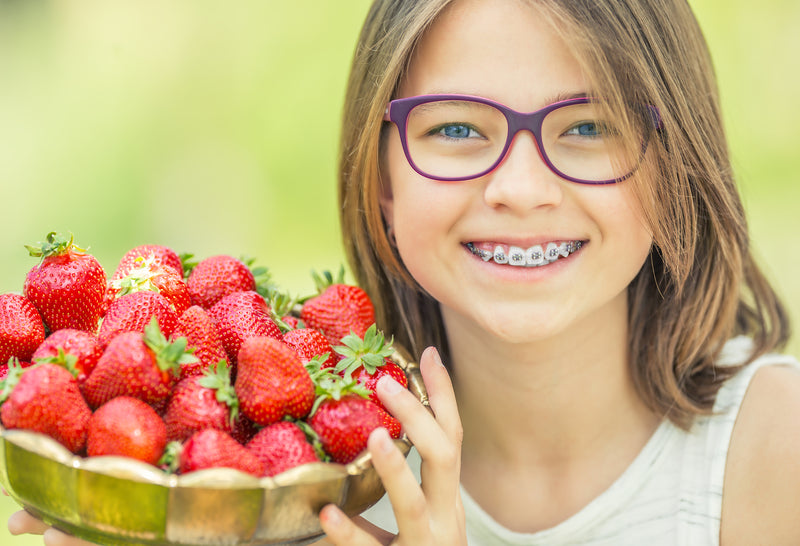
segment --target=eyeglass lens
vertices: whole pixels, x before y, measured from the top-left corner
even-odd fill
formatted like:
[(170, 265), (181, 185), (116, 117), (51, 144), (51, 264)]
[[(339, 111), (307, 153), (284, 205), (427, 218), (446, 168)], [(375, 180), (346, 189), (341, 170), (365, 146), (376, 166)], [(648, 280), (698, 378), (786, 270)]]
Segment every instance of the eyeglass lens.
[[(419, 170), (434, 178), (453, 178), (477, 176), (492, 168), (502, 159), (509, 134), (508, 122), (503, 112), (491, 105), (468, 100), (440, 100), (421, 104), (411, 109), (407, 120), (406, 137), (409, 156)], [(603, 117), (597, 104), (589, 102), (562, 106), (549, 112), (542, 121), (540, 150), (549, 162), (549, 167), (561, 175), (588, 182), (607, 181), (624, 178), (635, 169), (640, 159), (640, 153), (631, 153), (628, 148), (630, 139), (625, 139), (615, 123)]]

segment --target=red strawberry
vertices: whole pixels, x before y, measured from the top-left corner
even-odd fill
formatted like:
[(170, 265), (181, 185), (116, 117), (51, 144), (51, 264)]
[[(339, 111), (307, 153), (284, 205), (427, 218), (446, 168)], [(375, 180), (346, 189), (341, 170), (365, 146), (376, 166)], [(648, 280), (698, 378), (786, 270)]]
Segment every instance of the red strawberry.
[(11, 293), (0, 294), (0, 363), (6, 364), (10, 358), (15, 357), (21, 360), (30, 360), (35, 350), (45, 340), (45, 328), (41, 317), (32, 302), (22, 295)]
[(187, 347), (194, 348), (194, 354), (198, 361), (192, 364), (182, 365), (181, 370), (181, 378), (197, 375), (202, 375), (208, 367), (215, 364), (221, 360), (228, 362), (227, 354), (221, 340), (216, 324), (204, 309), (199, 306), (190, 306), (179, 318), (175, 329), (172, 334), (172, 338), (187, 337)]
[(166, 298), (157, 292), (144, 291), (127, 294), (114, 301), (109, 307), (100, 327), (98, 338), (102, 347), (107, 347), (114, 337), (124, 332), (137, 332), (142, 333), (153, 317), (157, 318), (161, 330), (165, 336), (170, 337), (178, 321), (178, 316)]
[(263, 297), (255, 291), (246, 291), (244, 292), (236, 292), (223, 298), (208, 310), (208, 314), (215, 322), (230, 362), (235, 365), (238, 358), (238, 354), (243, 342), (250, 337), (260, 337), (265, 336), (280, 339), (282, 335), (279, 328), (270, 317), (270, 310)]
[(112, 278), (108, 283), (107, 304), (110, 305), (116, 299), (127, 294), (140, 291), (151, 291), (160, 293), (171, 303), (176, 313), (180, 315), (191, 305), (188, 287), (182, 276), (176, 273), (174, 269), (153, 264), (153, 258), (146, 260), (138, 257), (126, 276)]
[(42, 257), (42, 262), (28, 271), (23, 290), (24, 294), (38, 309), (47, 327), (51, 332), (63, 328), (71, 328), (95, 332), (104, 307), (104, 299), (106, 288), (106, 275), (98, 261), (91, 255), (74, 245), (72, 237), (68, 239), (51, 232), (39, 247), (27, 247), (32, 256)]
[(224, 467), (238, 470), (259, 477), (264, 476), (264, 464), (251, 452), (227, 433), (213, 428), (209, 428), (196, 433), (185, 442), (180, 450), (179, 461), (179, 469), (181, 473), (187, 473), (203, 469)]
[(318, 330), (310, 328), (299, 328), (301, 329), (290, 330), (284, 333), (282, 339), (289, 346), (297, 353), (301, 361), (305, 364), (315, 357), (325, 357), (321, 367), (322, 369), (333, 368), (339, 361), (327, 338)]
[[(364, 290), (359, 287), (338, 282), (334, 282), (330, 274), (326, 274), (325, 280), (314, 276), (321, 294), (307, 300), (303, 305), (301, 311), (301, 318), (307, 327), (319, 329), (326, 335), (332, 344), (339, 344), (341, 339), (352, 332), (359, 336), (363, 336), (369, 326), (375, 322), (375, 313), (373, 304)], [(344, 279), (342, 270), (339, 280)]]
[(157, 464), (164, 451), (167, 441), (167, 432), (164, 422), (151, 406), (140, 400), (129, 396), (120, 396), (110, 400), (98, 408), (89, 420), (87, 440), (87, 456), (115, 455), (133, 458), (153, 465)]
[(0, 396), (0, 416), (3, 426), (10, 429), (26, 429), (48, 435), (63, 445), (71, 452), (77, 454), (82, 452), (86, 444), (87, 426), (92, 412), (82, 397), (77, 381), (71, 373), (61, 366), (44, 363), (24, 369), (13, 364), (4, 382)]
[(382, 427), (386, 428), (392, 438), (399, 439), (402, 434), (402, 423), (381, 407), (379, 407)]
[(187, 280), (192, 303), (207, 309), (227, 295), (241, 291), (251, 291), (256, 289), (256, 283), (253, 274), (244, 262), (227, 255), (218, 255), (201, 260), (192, 270)]
[(333, 349), (343, 357), (336, 365), (335, 370), (347, 379), (352, 378), (369, 390), (371, 400), (385, 410), (376, 393), (376, 387), (380, 378), (386, 374), (405, 387), (408, 386), (407, 378), (403, 369), (389, 358), (393, 354), (392, 341), (386, 342), (384, 336), (373, 323), (367, 330), (362, 338), (354, 334), (350, 334), (342, 339), (343, 346), (338, 346)]
[(150, 260), (153, 265), (165, 269), (173, 270), (178, 276), (183, 277), (183, 268), (180, 256), (171, 249), (165, 246), (157, 245), (142, 245), (133, 248), (127, 252), (121, 259), (114, 274), (111, 279), (120, 279), (128, 275), (136, 266), (137, 259), (141, 259)]
[(253, 337), (243, 341), (238, 360), (238, 373), (235, 384), (236, 392), (239, 398), (241, 411), (256, 423), (265, 426), (282, 419), (287, 415), (299, 420), (308, 415), (314, 401), (315, 387), (308, 372), (294, 351), (281, 341), (267, 337)]
[(79, 384), (83, 384), (98, 362), (103, 352), (95, 335), (81, 330), (71, 329), (61, 329), (48, 336), (33, 354), (33, 360), (39, 362), (48, 362), (62, 365), (71, 371), (75, 370)]
[(170, 398), (164, 419), (167, 427), (167, 436), (169, 441), (184, 441), (194, 433), (207, 428), (215, 428), (229, 433), (233, 433), (234, 423), (238, 420), (239, 406), (238, 399), (231, 383), (229, 370), (225, 361), (220, 361), (216, 366), (207, 368), (204, 375), (185, 378), (176, 385)]
[(185, 338), (180, 338), (170, 344), (159, 329), (155, 317), (146, 328), (144, 334), (137, 332), (127, 332), (120, 334), (111, 340), (89, 378), (85, 381), (83, 391), (89, 405), (95, 409), (114, 397), (125, 395), (138, 398), (155, 407), (167, 399), (180, 372), (181, 363), (196, 358), (185, 352)]
[(317, 403), (318, 407), (307, 421), (319, 437), (323, 448), (331, 457), (334, 462), (347, 464), (357, 457), (366, 447), (368, 438), (371, 432), (384, 424), (383, 410), (352, 387), (355, 383), (348, 383), (340, 390), (321, 395)]
[(298, 424), (288, 421), (279, 421), (261, 429), (248, 443), (246, 447), (252, 453), (265, 465), (265, 476), (274, 476), (302, 464), (321, 461), (314, 448)]

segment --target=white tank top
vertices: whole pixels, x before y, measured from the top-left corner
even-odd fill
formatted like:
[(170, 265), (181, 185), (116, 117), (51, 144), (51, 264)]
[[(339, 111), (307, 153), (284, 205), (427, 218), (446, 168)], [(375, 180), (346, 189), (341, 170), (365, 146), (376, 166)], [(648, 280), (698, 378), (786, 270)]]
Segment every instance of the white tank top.
[[(469, 495), (462, 487), (461, 491), (466, 519), (469, 546), (492, 546), (499, 545), (532, 546), (586, 545), (597, 546), (645, 545), (650, 546), (673, 545), (718, 545), (725, 464), (734, 421), (751, 378), (760, 367), (767, 365), (789, 365), (800, 369), (800, 362), (788, 355), (771, 354), (760, 357), (724, 384), (718, 392), (713, 415), (697, 418), (690, 431), (683, 431), (665, 419), (626, 471), (605, 491), (574, 515), (552, 528), (531, 534), (509, 531), (490, 517)], [(388, 498), (385, 497), (362, 515), (377, 525), (392, 532), (398, 531)], [(719, 365), (730, 365), (742, 362), (750, 352), (751, 340), (740, 336), (725, 344)], [(412, 449), (407, 458), (418, 479), (420, 460), (418, 453)]]

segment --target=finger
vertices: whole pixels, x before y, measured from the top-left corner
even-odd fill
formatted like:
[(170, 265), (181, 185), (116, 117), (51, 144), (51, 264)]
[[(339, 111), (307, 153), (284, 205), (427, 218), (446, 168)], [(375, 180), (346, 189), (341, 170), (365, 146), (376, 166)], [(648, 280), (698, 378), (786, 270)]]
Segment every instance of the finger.
[[(320, 513), (320, 523), (329, 543), (340, 546), (371, 546), (386, 545), (390, 543), (393, 537), (387, 533), (370, 524), (361, 518), (357, 518), (358, 522), (352, 520), (334, 504), (324, 506)], [(380, 541), (371, 535), (374, 533), (382, 536)]]
[(381, 378), (377, 386), (378, 395), (391, 414), (402, 422), (406, 433), (414, 444), (422, 459), (421, 473), (423, 489), (434, 520), (452, 517), (453, 509), (459, 497), (461, 426), (453, 390), (446, 369), (441, 364), (435, 349), (429, 348), (422, 354), (421, 369), (433, 410), (434, 416), (424, 409), (415, 396), (387, 377)]
[(436, 420), (449, 440), (449, 444), (436, 447), (436, 456), (421, 450), (422, 464), (420, 470), (422, 484), (434, 521), (440, 521), (444, 518), (450, 519), (458, 512), (454, 509), (460, 498), (459, 484), (460, 480), (460, 456), (463, 433), (455, 395), (450, 377), (442, 363), (437, 350), (433, 347), (427, 347), (420, 360), (420, 369)]
[(45, 546), (97, 546), (92, 543), (86, 541), (64, 533), (52, 527), (44, 532), (43, 537)]
[(380, 428), (373, 431), (370, 435), (367, 445), (372, 458), (372, 463), (384, 486), (393, 509), (398, 528), (399, 534), (405, 544), (421, 544), (429, 542), (430, 534), (430, 523), (427, 507), (427, 501), (419, 484), (403, 454), (396, 446), (386, 429)]
[(439, 354), (435, 347), (429, 347), (423, 352), (420, 362), (420, 369), (429, 399), (430, 404), (437, 421), (454, 444), (461, 446), (463, 432), (455, 395), (450, 377), (440, 358)]
[(8, 530), (12, 535), (29, 534), (35, 534), (40, 535), (44, 533), (50, 526), (46, 524), (26, 511), (22, 510), (14, 513), (8, 518)]

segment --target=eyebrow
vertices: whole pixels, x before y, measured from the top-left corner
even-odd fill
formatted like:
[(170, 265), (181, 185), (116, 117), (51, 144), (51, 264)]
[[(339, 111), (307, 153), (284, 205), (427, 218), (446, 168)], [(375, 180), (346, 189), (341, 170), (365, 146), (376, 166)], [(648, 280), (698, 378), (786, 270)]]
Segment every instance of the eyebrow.
[[(588, 98), (596, 95), (585, 91), (570, 92), (562, 91), (548, 97), (543, 102), (540, 108), (556, 103), (568, 100), (580, 98)], [(445, 90), (437, 89), (423, 94), (438, 95), (452, 95), (457, 94), (488, 98), (502, 103), (502, 101), (489, 97), (478, 92)]]

